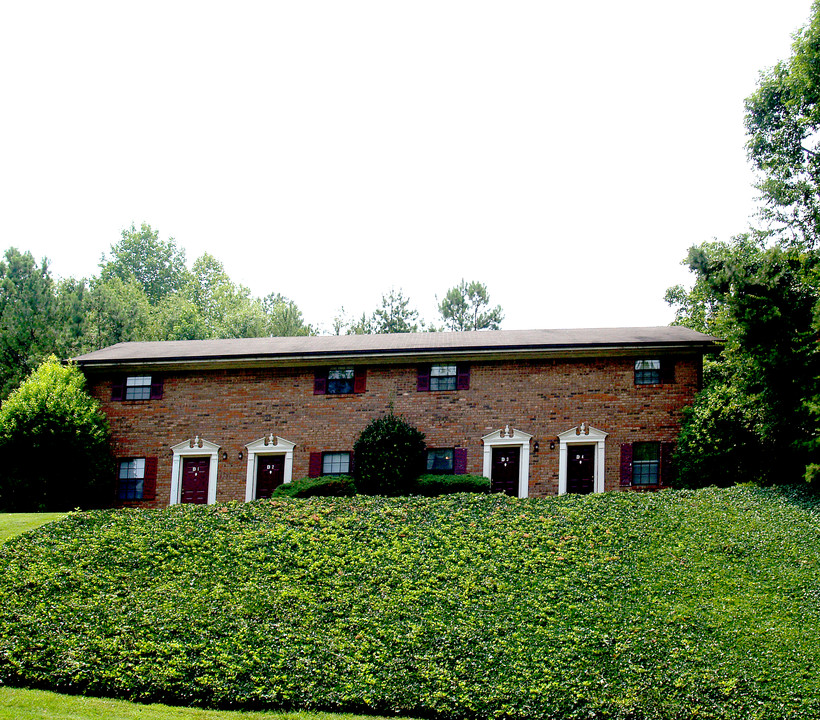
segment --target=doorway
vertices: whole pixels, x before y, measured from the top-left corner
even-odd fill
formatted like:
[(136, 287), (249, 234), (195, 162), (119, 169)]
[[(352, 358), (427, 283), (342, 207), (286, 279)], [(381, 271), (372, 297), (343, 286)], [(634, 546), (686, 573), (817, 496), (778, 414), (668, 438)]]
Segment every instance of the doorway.
[(518, 498), (518, 491), (520, 471), (520, 446), (501, 446), (492, 448), (491, 475), (491, 493), (503, 493)]

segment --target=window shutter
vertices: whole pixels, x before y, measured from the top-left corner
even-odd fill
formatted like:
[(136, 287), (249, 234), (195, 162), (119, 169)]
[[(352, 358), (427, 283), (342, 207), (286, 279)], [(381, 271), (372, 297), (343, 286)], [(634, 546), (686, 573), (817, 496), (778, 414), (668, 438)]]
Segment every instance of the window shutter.
[(430, 366), (423, 366), (418, 368), (417, 381), (417, 391), (422, 392), (430, 391)]
[(366, 367), (356, 367), (354, 371), (354, 393), (362, 393), (366, 392)]
[(470, 386), (470, 369), (469, 365), (457, 365), (457, 379), (456, 390), (468, 390)]
[(143, 500), (156, 500), (156, 485), (158, 465), (158, 457), (146, 457), (143, 481)]
[(316, 371), (314, 379), (314, 395), (321, 395), (326, 394), (327, 388), (327, 370), (322, 370), (320, 371)]
[(662, 384), (675, 384), (675, 358), (662, 358), (660, 372)]
[(625, 487), (632, 485), (632, 474), (633, 446), (629, 443), (625, 443), (620, 446), (621, 451), (620, 464), (620, 485)]
[(674, 444), (670, 442), (661, 443), (660, 454), (660, 484), (667, 486), (671, 484), (673, 472), (674, 472), (673, 459)]
[(163, 393), (163, 381), (162, 377), (152, 376), (152, 380), (150, 390), (150, 400), (157, 400), (162, 399)]
[(309, 463), (308, 476), (312, 478), (318, 477), (321, 475), (322, 467), (322, 452), (310, 452)]
[(112, 384), (111, 401), (121, 401), (124, 399), (125, 385), (125, 380), (122, 376), (114, 379)]
[(455, 448), (454, 452), (453, 473), (457, 475), (466, 474), (467, 470), (467, 448)]
[(348, 475), (355, 478), (355, 453), (351, 452), (349, 454), (349, 464)]

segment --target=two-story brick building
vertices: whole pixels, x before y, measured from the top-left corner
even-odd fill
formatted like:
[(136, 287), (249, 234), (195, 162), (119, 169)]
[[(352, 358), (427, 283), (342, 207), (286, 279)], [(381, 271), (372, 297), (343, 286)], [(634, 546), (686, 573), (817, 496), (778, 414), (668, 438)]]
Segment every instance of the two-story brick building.
[(669, 479), (671, 453), (681, 425), (683, 407), (691, 403), (699, 387), (703, 353), (715, 350), (715, 339), (682, 327), (654, 327), (301, 337), (122, 343), (76, 358), (109, 419), (119, 471), (116, 503), (156, 506), (185, 502), (245, 500), (268, 496), (277, 484), (301, 477), (351, 472), (353, 443), (370, 420), (392, 410), (426, 434), (429, 472), (484, 474), (495, 489), (521, 497), (663, 486)]

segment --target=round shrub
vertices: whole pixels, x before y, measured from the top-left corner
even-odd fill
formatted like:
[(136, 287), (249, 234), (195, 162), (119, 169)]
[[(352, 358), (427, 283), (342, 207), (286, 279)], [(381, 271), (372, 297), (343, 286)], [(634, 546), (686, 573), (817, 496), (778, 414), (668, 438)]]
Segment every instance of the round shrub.
[(63, 365), (53, 356), (44, 362), (4, 401), (0, 410), (0, 510), (15, 512), (65, 511), (78, 507), (87, 508), (109, 505), (113, 497), (114, 471), (109, 449), (109, 432), (108, 423), (97, 402), (85, 391), (85, 379), (75, 365)]
[(423, 434), (400, 417), (391, 413), (382, 417), (372, 420), (362, 432), (354, 446), (355, 474), (359, 491), (366, 494), (395, 495), (410, 493), (414, 480), (423, 472), (426, 448)]
[(272, 492), (272, 497), (282, 497), (303, 498), (319, 496), (329, 496), (333, 497), (352, 496), (356, 494), (356, 487), (353, 478), (348, 476), (322, 476), (315, 478), (304, 478), (280, 485)]

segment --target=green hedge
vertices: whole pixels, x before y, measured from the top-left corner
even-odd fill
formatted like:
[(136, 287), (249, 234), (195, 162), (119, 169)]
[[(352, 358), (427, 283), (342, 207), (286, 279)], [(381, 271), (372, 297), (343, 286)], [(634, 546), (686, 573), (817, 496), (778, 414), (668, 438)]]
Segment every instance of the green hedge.
[(425, 496), (435, 496), (456, 493), (490, 493), (490, 481), (483, 476), (475, 475), (444, 475), (426, 474), (418, 477), (409, 493)]
[(304, 478), (280, 485), (271, 493), (275, 497), (282, 497), (303, 498), (324, 496), (329, 497), (351, 496), (356, 494), (355, 480), (348, 476), (321, 476), (316, 478)]
[(0, 682), (147, 701), (240, 708), (320, 708), (441, 718), (680, 719), (694, 717), (724, 719), (820, 718), (820, 505), (816, 498), (780, 489), (740, 488), (518, 500), (501, 495), (458, 494), (441, 497), (276, 499), (240, 504), (76, 513), (0, 545)]

